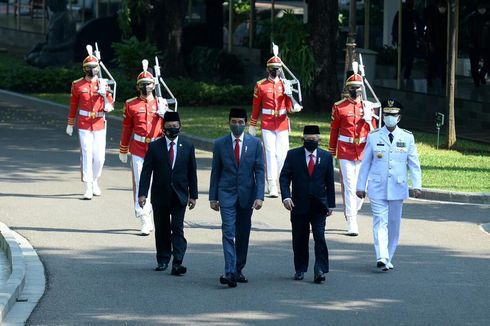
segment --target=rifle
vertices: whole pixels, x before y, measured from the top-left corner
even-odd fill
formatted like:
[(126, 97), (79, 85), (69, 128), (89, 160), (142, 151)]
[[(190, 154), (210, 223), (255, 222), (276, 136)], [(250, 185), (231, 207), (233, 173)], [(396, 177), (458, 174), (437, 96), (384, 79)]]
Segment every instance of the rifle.
[[(372, 110), (378, 108), (381, 110), (381, 104), (378, 98), (374, 92), (366, 77), (365, 78), (365, 73), (364, 66), (362, 58), (362, 54), (359, 54), (359, 58), (360, 64), (354, 60), (352, 64), (354, 73), (357, 74), (359, 69), (362, 80), (362, 98), (364, 110), (363, 118), (369, 126), (371, 131), (373, 129), (372, 122), (372, 116), (379, 121), (382, 119), (378, 118), (382, 115), (381, 114), (377, 115), (372, 113)], [(366, 85), (367, 86), (375, 100), (375, 103), (368, 100), (366, 89)], [(380, 125), (381, 128), (381, 122)]]
[[(178, 112), (177, 111), (178, 104), (177, 100), (169, 88), (166, 84), (161, 76), (161, 72), (159, 64), (158, 58), (159, 57), (155, 56), (155, 64), (154, 69), (155, 77), (154, 75), (155, 85), (155, 91), (157, 99), (158, 107), (158, 113), (162, 118), (164, 114), (168, 109), (168, 105), (173, 103), (174, 107), (172, 111)], [(161, 89), (161, 84), (170, 96), (170, 98), (164, 98)]]
[[(113, 85), (113, 91), (110, 90), (108, 91), (113, 93), (113, 100), (115, 103), (116, 97), (116, 90), (117, 84), (112, 76), (101, 60), (101, 54), (99, 50), (97, 42), (95, 44), (95, 52), (90, 44), (86, 46), (87, 51), (89, 55), (95, 55), (101, 68), (98, 73), (99, 93), (104, 99), (104, 110), (108, 106), (112, 106), (112, 104), (108, 101), (107, 96), (108, 85)], [(109, 79), (103, 77), (102, 70), (109, 76)], [(113, 109), (107, 112), (109, 112), (113, 110)]]
[[(284, 87), (284, 93), (292, 100), (294, 112), (300, 112), (302, 108), (302, 95), (300, 82), (298, 78), (294, 75), (284, 62), (281, 64), (292, 79), (287, 79), (282, 68), (280, 71), (280, 78), (283, 83)], [(279, 48), (276, 44), (272, 43), (274, 56), (278, 56)], [(294, 97), (293, 93), (297, 93), (298, 100)]]

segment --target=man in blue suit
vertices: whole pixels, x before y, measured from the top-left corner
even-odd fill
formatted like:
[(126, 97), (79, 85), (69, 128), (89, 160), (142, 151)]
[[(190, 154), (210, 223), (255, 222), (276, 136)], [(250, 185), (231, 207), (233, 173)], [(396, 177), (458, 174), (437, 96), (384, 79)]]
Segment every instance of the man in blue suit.
[(247, 120), (247, 112), (242, 109), (231, 109), (229, 115), (229, 121), (231, 133), (216, 140), (214, 144), (212, 167), (209, 193), (210, 207), (216, 211), (220, 211), (222, 222), (222, 238), (225, 262), (225, 274), (220, 277), (220, 284), (226, 284), (230, 287), (236, 287), (237, 282), (247, 283), (248, 279), (241, 273), (246, 263), (251, 225), (251, 220), (253, 209), (260, 209), (263, 203), (264, 195), (264, 163), (261, 143), (257, 138), (244, 134), (244, 130)]
[[(318, 284), (325, 280), (324, 273), (328, 273), (329, 265), (328, 250), (325, 239), (325, 234), (326, 217), (332, 215), (332, 210), (335, 206), (335, 198), (333, 164), (332, 156), (328, 151), (318, 148), (320, 137), (320, 131), (318, 126), (304, 126), (303, 146), (289, 151), (280, 175), (280, 185), (283, 203), (286, 209), (291, 212), (292, 235), (295, 271), (294, 280), (303, 280), (304, 274), (308, 270), (309, 252), (308, 244), (311, 225), (315, 246), (314, 282)], [(292, 184), (292, 193), (289, 189)]]

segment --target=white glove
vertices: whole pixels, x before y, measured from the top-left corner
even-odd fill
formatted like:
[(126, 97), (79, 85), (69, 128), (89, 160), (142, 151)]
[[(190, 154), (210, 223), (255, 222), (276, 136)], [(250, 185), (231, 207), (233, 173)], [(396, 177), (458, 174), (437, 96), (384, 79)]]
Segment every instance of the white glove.
[(291, 112), (296, 113), (301, 111), (303, 107), (298, 103), (294, 103), (293, 108), (292, 107)]
[(165, 113), (169, 111), (171, 111), (168, 106), (167, 100), (166, 99), (162, 97), (158, 97), (157, 99), (158, 107), (157, 114), (162, 118), (163, 118)]
[(108, 113), (113, 111), (114, 109), (113, 105), (112, 105), (109, 103), (107, 103), (104, 107), (104, 111)]
[(67, 135), (72, 136), (73, 132), (73, 126), (71, 125), (67, 125), (66, 130), (66, 134), (69, 134)]
[(249, 132), (250, 135), (255, 137), (257, 133), (256, 130), (256, 128), (255, 127), (250, 125), (249, 128), (248, 132)]
[(99, 83), (98, 93), (102, 96), (106, 96), (107, 88), (107, 80), (108, 79), (100, 78), (98, 79)]
[(129, 155), (125, 154), (119, 153), (119, 158), (122, 163), (127, 163), (127, 158), (128, 160), (127, 156)]
[(285, 94), (290, 97), (292, 96), (292, 90), (291, 81), (286, 79), (282, 79), (284, 87), (284, 94)]

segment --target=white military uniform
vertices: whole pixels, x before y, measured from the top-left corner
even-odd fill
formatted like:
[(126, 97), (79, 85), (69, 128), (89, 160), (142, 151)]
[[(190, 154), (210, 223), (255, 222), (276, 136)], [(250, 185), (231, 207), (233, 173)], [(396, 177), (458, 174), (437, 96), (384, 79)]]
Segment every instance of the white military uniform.
[(360, 191), (365, 191), (367, 183), (367, 195), (370, 199), (373, 216), (373, 226), (374, 244), (378, 261), (390, 266), (399, 240), (403, 200), (409, 197), (408, 180), (408, 170), (409, 168), (413, 189), (421, 189), (421, 173), (420, 164), (412, 132), (396, 127), (392, 133), (394, 141), (390, 142), (389, 135), (390, 131), (385, 127), (370, 132), (368, 137), (361, 166), (356, 189)]

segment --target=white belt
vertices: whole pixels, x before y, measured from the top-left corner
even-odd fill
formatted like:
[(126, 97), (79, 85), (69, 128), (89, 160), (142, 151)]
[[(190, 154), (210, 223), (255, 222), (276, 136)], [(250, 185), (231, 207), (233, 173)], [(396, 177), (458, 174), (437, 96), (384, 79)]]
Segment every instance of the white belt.
[(262, 108), (262, 114), (275, 115), (275, 116), (284, 115), (287, 113), (287, 109), (281, 109), (277, 111), (270, 109)]
[(96, 118), (103, 117), (105, 113), (102, 111), (96, 112), (92, 111), (88, 111), (80, 109), (79, 111), (79, 115), (92, 118)]
[(135, 140), (144, 143), (149, 143), (160, 138), (162, 137), (157, 137), (153, 138), (142, 136), (135, 134), (133, 136), (134, 141)]
[(367, 138), (365, 137), (356, 138), (348, 137), (341, 135), (339, 135), (338, 140), (344, 142), (358, 144), (365, 143)]

